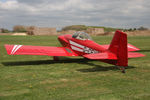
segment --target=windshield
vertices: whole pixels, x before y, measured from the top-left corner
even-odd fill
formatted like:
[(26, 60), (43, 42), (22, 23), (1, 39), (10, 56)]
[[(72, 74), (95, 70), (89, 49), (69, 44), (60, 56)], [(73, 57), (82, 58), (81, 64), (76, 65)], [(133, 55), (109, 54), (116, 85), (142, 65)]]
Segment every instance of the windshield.
[(81, 40), (92, 40), (92, 39), (87, 33), (83, 32), (79, 32), (81, 31), (75, 33), (71, 36), (74, 38)]

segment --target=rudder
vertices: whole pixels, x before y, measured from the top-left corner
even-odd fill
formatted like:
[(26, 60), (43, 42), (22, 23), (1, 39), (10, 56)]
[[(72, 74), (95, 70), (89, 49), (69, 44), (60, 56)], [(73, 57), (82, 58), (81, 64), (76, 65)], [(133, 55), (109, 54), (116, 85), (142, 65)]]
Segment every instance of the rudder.
[(116, 65), (121, 66), (128, 66), (128, 57), (127, 42), (127, 34), (118, 30), (115, 32), (115, 34), (110, 45), (109, 49), (112, 53), (116, 54), (118, 59), (117, 58), (117, 62)]

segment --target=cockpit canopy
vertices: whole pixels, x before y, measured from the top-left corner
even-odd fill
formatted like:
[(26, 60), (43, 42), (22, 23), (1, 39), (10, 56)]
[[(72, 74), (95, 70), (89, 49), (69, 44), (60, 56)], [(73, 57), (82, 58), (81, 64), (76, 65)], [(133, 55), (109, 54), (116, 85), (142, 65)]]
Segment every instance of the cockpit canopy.
[(80, 32), (75, 32), (72, 36), (73, 38), (81, 40), (92, 40), (92, 39), (87, 33), (83, 32), (82, 32), (78, 31)]

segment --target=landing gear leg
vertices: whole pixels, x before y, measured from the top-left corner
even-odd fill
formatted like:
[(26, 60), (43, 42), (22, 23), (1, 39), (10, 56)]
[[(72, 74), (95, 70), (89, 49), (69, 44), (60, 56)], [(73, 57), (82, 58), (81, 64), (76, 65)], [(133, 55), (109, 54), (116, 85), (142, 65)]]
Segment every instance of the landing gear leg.
[(57, 56), (53, 56), (53, 60), (55, 61), (59, 61), (59, 57)]

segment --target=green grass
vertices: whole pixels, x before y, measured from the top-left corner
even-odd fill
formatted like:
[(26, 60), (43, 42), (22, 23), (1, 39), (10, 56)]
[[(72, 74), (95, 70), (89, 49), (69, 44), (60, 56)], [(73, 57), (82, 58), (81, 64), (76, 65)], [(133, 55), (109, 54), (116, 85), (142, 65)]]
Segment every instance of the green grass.
[[(53, 61), (52, 57), (46, 56), (35, 56), (19, 55), (11, 56), (7, 54), (4, 48), (4, 44), (15, 44), (32, 45), (55, 46), (60, 46), (56, 36), (0, 36), (0, 100), (149, 100), (150, 96), (150, 37), (145, 36), (135, 37), (129, 37), (128, 41), (132, 44), (142, 49), (140, 53), (146, 54), (146, 57), (139, 58), (133, 59), (129, 59), (129, 67), (126, 69), (127, 73), (125, 74), (121, 73), (115, 66), (96, 61), (85, 60), (79, 57), (75, 58), (61, 57), (61, 61)], [(93, 38), (97, 43), (106, 44), (110, 43), (112, 36), (98, 36)]]

